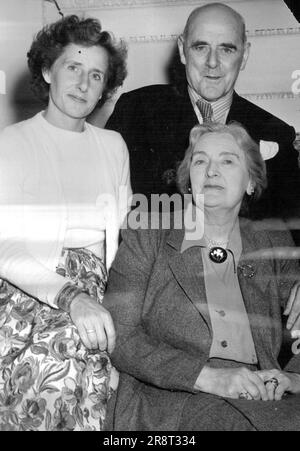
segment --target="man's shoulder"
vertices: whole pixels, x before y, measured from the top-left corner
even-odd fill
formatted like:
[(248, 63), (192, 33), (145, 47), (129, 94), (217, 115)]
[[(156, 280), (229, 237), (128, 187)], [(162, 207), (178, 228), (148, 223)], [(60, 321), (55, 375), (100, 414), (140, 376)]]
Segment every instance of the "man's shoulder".
[(281, 119), (257, 105), (242, 97), (235, 93), (233, 98), (233, 102), (229, 114), (228, 121), (236, 121), (241, 123), (248, 131), (253, 138), (257, 141), (261, 140), (278, 142), (280, 146), (291, 146), (295, 138), (295, 131), (293, 127), (289, 125)]
[[(157, 128), (163, 128), (162, 122), (169, 122), (173, 120), (175, 124), (177, 123), (174, 119), (174, 113), (179, 115), (186, 102), (180, 95), (172, 85), (151, 85), (130, 91), (121, 95), (105, 128), (111, 128), (119, 131), (123, 136), (127, 134), (126, 139), (131, 141), (137, 133), (141, 138), (141, 130)], [(135, 127), (136, 133), (132, 131)]]
[(172, 85), (164, 84), (159, 84), (155, 85), (151, 85), (142, 87), (122, 94), (121, 99), (131, 101), (135, 99), (139, 101), (141, 99), (147, 99), (151, 100), (156, 99), (160, 100), (164, 98), (172, 97), (173, 98), (176, 93), (175, 89)]
[(238, 104), (240, 109), (251, 118), (252, 121), (257, 122), (263, 122), (265, 126), (269, 124), (273, 126), (273, 125), (280, 128), (291, 128), (291, 126), (273, 114), (257, 105), (243, 97), (237, 94), (236, 93), (234, 97), (233, 104)]

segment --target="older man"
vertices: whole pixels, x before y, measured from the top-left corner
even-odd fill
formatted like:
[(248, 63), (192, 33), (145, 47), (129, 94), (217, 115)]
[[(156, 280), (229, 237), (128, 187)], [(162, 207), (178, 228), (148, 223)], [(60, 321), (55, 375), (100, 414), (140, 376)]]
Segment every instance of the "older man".
[(264, 197), (251, 212), (253, 216), (291, 216), (297, 214), (300, 206), (300, 176), (297, 159), (297, 154), (292, 144), (295, 138), (294, 129), (272, 115), (241, 97), (233, 90), (240, 71), (245, 68), (249, 54), (250, 46), (246, 38), (244, 19), (234, 10), (221, 3), (213, 3), (195, 9), (189, 17), (184, 31), (178, 40), (178, 45), (181, 61), (185, 67), (184, 85), (160, 85), (148, 86), (122, 95), (106, 127), (119, 131), (127, 143), (130, 154), (133, 191), (146, 194), (170, 192), (174, 190), (174, 169), (183, 156), (188, 144), (188, 137), (191, 129), (197, 122), (201, 123), (205, 120), (212, 120), (224, 123), (234, 120), (242, 123), (257, 142), (266, 141), (269, 147), (279, 145), (279, 151), (276, 157), (267, 162), (268, 180), (269, 187)]

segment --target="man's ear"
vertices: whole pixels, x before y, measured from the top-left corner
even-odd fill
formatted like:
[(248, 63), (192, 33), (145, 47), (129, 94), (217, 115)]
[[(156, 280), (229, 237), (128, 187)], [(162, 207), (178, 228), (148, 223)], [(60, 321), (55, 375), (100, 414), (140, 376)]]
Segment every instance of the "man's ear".
[(180, 56), (181, 63), (185, 65), (186, 63), (186, 61), (184, 49), (184, 39), (182, 35), (180, 35), (177, 41), (178, 48)]
[(250, 52), (251, 44), (250, 42), (246, 42), (244, 47), (244, 51), (243, 58), (240, 70), (242, 70), (241, 71), (245, 69), (249, 56)]
[(51, 70), (43, 68), (45, 69), (42, 69), (42, 74), (44, 79), (47, 84), (51, 84), (51, 76), (50, 71)]

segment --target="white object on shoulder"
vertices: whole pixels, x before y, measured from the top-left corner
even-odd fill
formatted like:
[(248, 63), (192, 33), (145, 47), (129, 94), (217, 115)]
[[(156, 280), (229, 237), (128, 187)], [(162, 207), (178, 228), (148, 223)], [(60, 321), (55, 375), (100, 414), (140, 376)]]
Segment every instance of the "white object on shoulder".
[(277, 142), (260, 140), (260, 144), (259, 144), (262, 157), (264, 160), (268, 160), (274, 157), (275, 157), (279, 150), (279, 146)]

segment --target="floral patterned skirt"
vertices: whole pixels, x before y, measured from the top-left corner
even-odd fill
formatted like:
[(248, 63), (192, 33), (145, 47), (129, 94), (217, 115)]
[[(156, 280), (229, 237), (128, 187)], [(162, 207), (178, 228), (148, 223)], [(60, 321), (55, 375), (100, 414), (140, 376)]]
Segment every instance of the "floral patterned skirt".
[[(102, 430), (105, 418), (107, 402), (112, 390), (117, 387), (118, 375), (112, 366), (106, 352), (89, 350), (82, 344), (79, 335), (68, 314), (50, 307), (27, 295), (7, 282), (0, 279), (0, 431), (8, 430), (27, 431), (45, 431)], [(64, 250), (57, 269), (58, 273), (72, 280), (79, 286), (85, 289), (101, 303), (107, 280), (106, 270), (102, 260), (86, 249)]]

